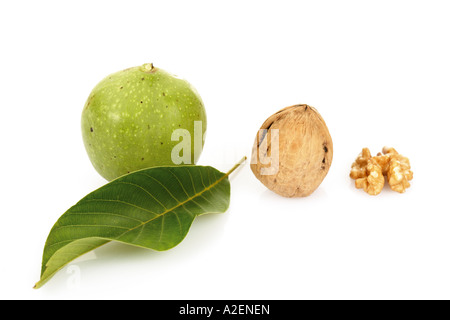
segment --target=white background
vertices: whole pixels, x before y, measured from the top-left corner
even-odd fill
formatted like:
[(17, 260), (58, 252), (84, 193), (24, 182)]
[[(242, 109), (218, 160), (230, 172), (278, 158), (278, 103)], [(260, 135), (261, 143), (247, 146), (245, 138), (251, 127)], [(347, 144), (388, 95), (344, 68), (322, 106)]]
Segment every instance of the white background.
[[(450, 78), (450, 5), (445, 1), (108, 1), (11, 1), (0, 4), (0, 108), (1, 169), (0, 192), (1, 232), (0, 299), (411, 299), (450, 299), (450, 247), (448, 119)], [(334, 157), (330, 172), (318, 189), (308, 198), (284, 199), (267, 190), (251, 173), (248, 163), (231, 176), (231, 204), (227, 213), (199, 216), (181, 245), (162, 253), (112, 242), (71, 263), (39, 290), (31, 289), (39, 277), (42, 252), (48, 232), (61, 214), (87, 194), (106, 183), (93, 168), (85, 152), (80, 133), (80, 112), (93, 86), (108, 74), (147, 62), (185, 78), (195, 86), (203, 98), (209, 118), (205, 148), (199, 163), (226, 171), (244, 155), (250, 156), (254, 136), (264, 120), (279, 109), (293, 104), (306, 103), (317, 108), (327, 123), (334, 142)], [(348, 175), (350, 166), (362, 147), (369, 147), (374, 155), (388, 144), (410, 158), (415, 177), (406, 193), (398, 195), (387, 187), (376, 198), (356, 189)]]

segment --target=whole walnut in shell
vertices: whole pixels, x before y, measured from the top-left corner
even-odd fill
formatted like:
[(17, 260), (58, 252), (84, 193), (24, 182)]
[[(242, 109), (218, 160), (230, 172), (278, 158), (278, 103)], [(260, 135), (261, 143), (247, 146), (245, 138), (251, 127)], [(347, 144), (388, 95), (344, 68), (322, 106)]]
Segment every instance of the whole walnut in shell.
[(333, 146), (331, 137), (325, 122), (316, 109), (305, 104), (289, 106), (281, 110), (269, 117), (263, 124), (256, 137), (252, 152), (251, 169), (255, 176), (269, 189), (284, 197), (304, 197), (310, 195), (321, 183), (327, 174), (332, 162), (333, 152)]

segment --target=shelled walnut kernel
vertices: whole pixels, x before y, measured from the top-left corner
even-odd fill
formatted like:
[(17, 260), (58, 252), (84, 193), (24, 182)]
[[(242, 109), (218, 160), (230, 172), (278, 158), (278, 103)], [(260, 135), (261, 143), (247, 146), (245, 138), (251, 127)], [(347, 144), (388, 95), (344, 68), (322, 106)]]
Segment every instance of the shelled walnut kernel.
[(380, 193), (383, 188), (385, 180), (384, 176), (386, 176), (391, 189), (397, 192), (401, 193), (405, 192), (406, 188), (411, 187), (409, 182), (413, 177), (413, 173), (411, 170), (409, 159), (401, 155), (393, 148), (384, 147), (382, 153), (378, 153), (377, 156), (372, 157), (369, 148), (363, 148), (361, 153), (357, 157), (352, 165), (350, 173), (350, 177), (355, 180), (355, 187), (364, 189), (364, 191), (371, 195), (376, 195)]
[(366, 168), (365, 166), (366, 171), (365, 176), (355, 180), (355, 186), (358, 188), (363, 188), (365, 192), (371, 195), (376, 195), (380, 193), (384, 185), (385, 179), (382, 173), (382, 168), (373, 158), (369, 159)]

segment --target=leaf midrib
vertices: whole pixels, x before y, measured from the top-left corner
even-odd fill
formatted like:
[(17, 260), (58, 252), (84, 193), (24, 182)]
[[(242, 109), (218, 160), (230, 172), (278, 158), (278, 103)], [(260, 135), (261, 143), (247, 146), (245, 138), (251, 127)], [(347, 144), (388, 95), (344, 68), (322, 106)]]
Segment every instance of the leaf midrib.
[(119, 238), (125, 235), (125, 234), (145, 225), (158, 218), (168, 213), (169, 213), (177, 208), (182, 206), (192, 200), (200, 196), (207, 191), (208, 191), (217, 185), (229, 175), (225, 174), (221, 177), (215, 182), (209, 186), (204, 188), (201, 192), (196, 193), (192, 196), (189, 197), (185, 200), (178, 203), (178, 204), (171, 208), (167, 209), (163, 212), (159, 214), (146, 221), (144, 221), (140, 224), (131, 228), (116, 238)]

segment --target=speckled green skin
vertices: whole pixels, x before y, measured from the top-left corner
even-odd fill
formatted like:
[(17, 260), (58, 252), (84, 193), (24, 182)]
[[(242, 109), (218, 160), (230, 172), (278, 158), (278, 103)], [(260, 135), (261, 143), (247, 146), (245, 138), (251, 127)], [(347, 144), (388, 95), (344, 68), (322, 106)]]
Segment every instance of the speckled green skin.
[(197, 158), (194, 157), (194, 121), (202, 121), (203, 136), (207, 126), (205, 109), (202, 101), (195, 88), (185, 81), (163, 70), (145, 64), (144, 66), (130, 68), (110, 75), (97, 84), (89, 96), (82, 112), (82, 119), (81, 124), (83, 141), (89, 157), (96, 170), (107, 180), (112, 180), (124, 174), (148, 167), (166, 165), (173, 165), (171, 154), (172, 148), (181, 141), (171, 141), (172, 132), (177, 128), (187, 129), (191, 135), (191, 153), (192, 163), (196, 163), (200, 154), (196, 154)]

